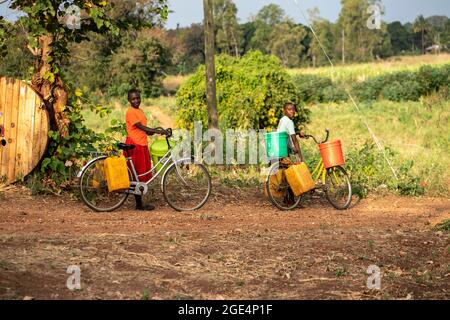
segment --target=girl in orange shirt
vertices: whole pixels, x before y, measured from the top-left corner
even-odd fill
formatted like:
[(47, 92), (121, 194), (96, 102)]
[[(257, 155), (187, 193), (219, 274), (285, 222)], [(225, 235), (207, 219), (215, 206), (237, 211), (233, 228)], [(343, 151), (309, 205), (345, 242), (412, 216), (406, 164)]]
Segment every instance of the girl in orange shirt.
[[(140, 91), (136, 89), (131, 89), (128, 93), (128, 99), (130, 106), (126, 113), (126, 125), (127, 137), (125, 143), (136, 146), (131, 150), (124, 151), (125, 157), (131, 157), (133, 161), (137, 174), (140, 175), (150, 171), (151, 169), (151, 162), (150, 153), (148, 147), (148, 142), (147, 135), (160, 134), (164, 134), (165, 132), (159, 129), (154, 129), (147, 127), (147, 119), (143, 111), (139, 109), (141, 102)], [(152, 210), (156, 208), (150, 204), (144, 206), (142, 200), (142, 196), (135, 195), (136, 201), (136, 210)], [(152, 177), (151, 172), (138, 178), (140, 182), (147, 182)]]

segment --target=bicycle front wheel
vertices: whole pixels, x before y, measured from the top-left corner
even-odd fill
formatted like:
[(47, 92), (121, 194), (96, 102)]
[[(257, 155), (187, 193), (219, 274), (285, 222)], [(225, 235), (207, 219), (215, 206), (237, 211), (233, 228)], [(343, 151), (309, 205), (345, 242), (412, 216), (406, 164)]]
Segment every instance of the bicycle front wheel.
[(302, 197), (301, 195), (297, 197), (294, 194), (287, 180), (285, 174), (285, 170), (289, 167), (276, 163), (269, 169), (269, 173), (266, 182), (265, 188), (268, 196), (270, 200), (278, 209), (286, 211), (291, 210), (297, 208), (301, 201)]
[(104, 169), (104, 162), (106, 157), (98, 158), (98, 159), (85, 168), (80, 178), (80, 183), (79, 185), (81, 197), (84, 203), (90, 208), (99, 212), (109, 212), (118, 208), (126, 201), (128, 194), (125, 190), (121, 190), (109, 193)]
[(325, 188), (326, 196), (328, 200), (336, 209), (341, 210), (347, 209), (350, 206), (352, 198), (352, 189), (349, 177), (344, 168), (337, 166), (338, 167), (329, 168), (327, 169), (325, 179)]
[(191, 211), (200, 209), (207, 201), (211, 192), (211, 178), (205, 166), (199, 163), (196, 163), (191, 160), (179, 160), (169, 166), (163, 177), (162, 184), (162, 189), (164, 197), (168, 204), (174, 209), (178, 211)]

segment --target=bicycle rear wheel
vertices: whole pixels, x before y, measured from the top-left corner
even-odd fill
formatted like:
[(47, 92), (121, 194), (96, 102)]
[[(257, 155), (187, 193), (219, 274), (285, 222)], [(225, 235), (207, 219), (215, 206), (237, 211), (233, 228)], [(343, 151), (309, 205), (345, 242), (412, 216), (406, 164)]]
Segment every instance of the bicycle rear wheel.
[(329, 168), (327, 169), (325, 179), (325, 190), (326, 196), (328, 200), (336, 209), (341, 210), (347, 209), (350, 206), (352, 198), (352, 189), (349, 177), (344, 168), (337, 166), (338, 167)]
[(180, 160), (170, 165), (163, 177), (162, 184), (162, 189), (164, 197), (168, 204), (174, 209), (178, 211), (191, 211), (200, 209), (207, 201), (211, 192), (211, 178), (205, 166), (187, 159), (185, 160)]
[(125, 190), (121, 190), (109, 193), (106, 178), (104, 171), (104, 162), (106, 157), (98, 158), (98, 159), (85, 168), (80, 178), (80, 183), (79, 185), (81, 197), (84, 203), (90, 208), (99, 212), (109, 212), (118, 208), (126, 201), (128, 194)]
[(267, 194), (271, 202), (278, 208), (285, 211), (295, 209), (300, 204), (302, 197), (301, 195), (296, 197), (288, 183), (285, 175), (284, 170), (289, 167), (281, 165), (278, 163), (276, 163), (269, 168), (269, 173), (266, 182), (266, 186), (265, 186)]

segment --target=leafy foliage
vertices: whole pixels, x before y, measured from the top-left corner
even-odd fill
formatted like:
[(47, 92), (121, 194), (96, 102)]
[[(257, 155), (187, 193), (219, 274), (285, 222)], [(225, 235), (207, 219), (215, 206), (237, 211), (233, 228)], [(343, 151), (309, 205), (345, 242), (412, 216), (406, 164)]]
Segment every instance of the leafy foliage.
[(431, 94), (448, 85), (450, 77), (450, 65), (447, 64), (440, 67), (423, 66), (417, 71), (405, 71), (374, 77), (363, 82), (353, 85), (352, 92), (361, 100), (375, 100), (381, 97), (389, 100), (398, 101), (409, 100), (416, 101), (422, 96)]
[(301, 99), (307, 103), (335, 102), (347, 100), (347, 96), (343, 87), (338, 84), (333, 83), (330, 78), (323, 77), (315, 75), (303, 74), (297, 74), (292, 77), (294, 82), (298, 89), (301, 95)]
[[(84, 125), (84, 120), (82, 114), (83, 103), (81, 99), (81, 94), (77, 93), (73, 98), (65, 111), (70, 119), (69, 135), (62, 137), (58, 132), (52, 131), (49, 132), (50, 143), (47, 157), (42, 161), (41, 168), (41, 173), (47, 173), (51, 180), (57, 184), (55, 186), (66, 183), (72, 179), (82, 164), (82, 159), (90, 157), (90, 153), (99, 150), (104, 150), (111, 142), (111, 138), (102, 133), (96, 133)], [(90, 106), (102, 118), (109, 112), (100, 106)]]
[[(216, 61), (216, 70), (218, 109), (220, 122), (219, 126), (223, 129), (230, 128), (261, 128), (276, 127), (283, 112), (282, 107), (287, 102), (292, 102), (296, 104), (299, 112), (294, 120), (297, 124), (307, 122), (308, 118), (308, 110), (304, 108), (297, 89), (289, 76), (283, 68), (279, 60), (274, 56), (267, 56), (258, 51), (254, 51), (241, 58), (234, 58), (223, 55), (219, 56)], [(202, 121), (203, 125), (207, 128), (207, 119), (205, 81), (205, 66), (200, 66), (195, 74), (190, 77), (180, 88), (177, 94), (178, 117), (178, 126), (185, 128), (192, 128), (194, 121)]]
[[(346, 167), (350, 171), (352, 186), (354, 194), (362, 198), (366, 197), (370, 191), (383, 188), (395, 191), (403, 195), (411, 195), (413, 196), (422, 195), (425, 191), (420, 178), (412, 174), (411, 170), (414, 164), (413, 159), (403, 163), (398, 171), (399, 180), (392, 179), (392, 174), (381, 152), (377, 150), (374, 143), (370, 142), (366, 142), (361, 148), (351, 148), (346, 156)], [(386, 147), (386, 156), (391, 159), (396, 156), (396, 152)]]

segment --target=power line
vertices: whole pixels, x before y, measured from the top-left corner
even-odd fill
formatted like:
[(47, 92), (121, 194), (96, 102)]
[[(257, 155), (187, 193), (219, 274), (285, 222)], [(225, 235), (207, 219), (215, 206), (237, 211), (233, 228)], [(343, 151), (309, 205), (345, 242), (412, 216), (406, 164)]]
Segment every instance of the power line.
[[(380, 141), (368, 124), (361, 110), (348, 89), (349, 88), (344, 88), (345, 92), (349, 97), (352, 103), (361, 116), (362, 121), (368, 130), (373, 140), (378, 148), (382, 153), (384, 158), (388, 164), (396, 180), (399, 180), (395, 170), (387, 156), (383, 147)], [(333, 73), (335, 70), (335, 66), (330, 58), (311, 24), (309, 20), (306, 16), (298, 3), (298, 0), (293, 0), (296, 5), (300, 11), (308, 26), (312, 32), (320, 47), (324, 53), (331, 66)]]

